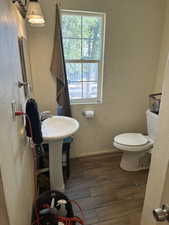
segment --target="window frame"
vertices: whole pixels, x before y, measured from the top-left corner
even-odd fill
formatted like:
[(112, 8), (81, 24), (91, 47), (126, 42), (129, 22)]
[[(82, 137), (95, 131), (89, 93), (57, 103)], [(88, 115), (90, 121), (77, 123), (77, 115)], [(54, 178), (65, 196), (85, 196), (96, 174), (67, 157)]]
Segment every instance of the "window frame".
[(75, 59), (70, 59), (66, 60), (65, 58), (65, 63), (90, 63), (94, 62), (98, 63), (98, 71), (97, 90), (97, 97), (95, 98), (88, 98), (74, 99), (70, 99), (70, 103), (73, 104), (101, 104), (103, 100), (103, 79), (104, 65), (104, 61), (105, 43), (105, 36), (106, 18), (106, 13), (100, 12), (94, 12), (75, 10), (70, 10), (62, 9), (61, 12), (61, 16), (64, 15), (70, 15), (89, 16), (97, 16), (102, 18), (102, 26), (101, 45), (101, 55), (99, 60), (89, 60), (79, 59), (81, 60)]

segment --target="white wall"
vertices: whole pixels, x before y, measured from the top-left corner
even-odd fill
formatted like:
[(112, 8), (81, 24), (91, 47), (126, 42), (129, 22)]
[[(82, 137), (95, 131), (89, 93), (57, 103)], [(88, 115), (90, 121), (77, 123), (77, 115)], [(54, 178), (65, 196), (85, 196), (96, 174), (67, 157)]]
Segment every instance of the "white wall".
[[(106, 12), (107, 16), (106, 36), (105, 57), (104, 83), (103, 90), (103, 104), (93, 105), (72, 105), (73, 116), (79, 120), (81, 126), (74, 143), (72, 156), (81, 156), (89, 154), (101, 153), (105, 151), (112, 151), (112, 137), (121, 132), (146, 132), (146, 128), (145, 111), (148, 106), (148, 95), (152, 92), (155, 80), (155, 76), (157, 69), (157, 65), (161, 43), (161, 37), (164, 19), (165, 0), (124, 0), (126, 1), (112, 0), (101, 1), (95, 0), (63, 0), (63, 8), (68, 9), (73, 9)], [(55, 88), (49, 71), (51, 55), (54, 23), (55, 18), (54, 15), (55, 10), (53, 1), (40, 0), (46, 17), (47, 23), (45, 28), (29, 30), (30, 36), (31, 61), (32, 65), (35, 95), (39, 102), (42, 110), (50, 109), (54, 112), (55, 108)], [(85, 108), (97, 110), (95, 119), (88, 121), (82, 117), (81, 113)]]
[[(0, 122), (1, 126), (0, 133), (0, 173), (2, 177), (3, 186), (9, 220), (9, 225), (30, 225), (31, 221), (33, 194), (33, 184), (32, 157), (31, 150), (25, 145), (22, 133), (23, 129), (23, 120), (20, 118), (12, 119), (11, 106), (11, 101), (16, 100), (16, 109), (21, 111), (21, 106), (24, 101), (23, 90), (18, 90), (17, 83), (18, 79), (21, 80), (21, 71), (17, 37), (21, 35), (25, 35), (24, 24), (21, 18), (16, 13), (11, 1), (7, 0), (1, 0), (0, 7)], [(1, 221), (4, 217), (0, 217), (0, 224), (7, 224), (6, 221)]]

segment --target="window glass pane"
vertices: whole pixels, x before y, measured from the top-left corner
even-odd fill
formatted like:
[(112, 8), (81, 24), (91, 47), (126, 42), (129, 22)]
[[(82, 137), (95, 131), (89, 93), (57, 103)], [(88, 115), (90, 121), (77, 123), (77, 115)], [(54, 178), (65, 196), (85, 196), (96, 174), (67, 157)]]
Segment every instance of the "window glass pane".
[(102, 62), (102, 46), (103, 36), (104, 18), (98, 14), (92, 13), (86, 12), (88, 13), (82, 12), (82, 13), (74, 11), (73, 13), (68, 11), (64, 11), (62, 15), (62, 30), (63, 38), (64, 54), (66, 62), (66, 68), (68, 80), (69, 88), (70, 100), (91, 99), (96, 99), (98, 96), (98, 91), (101, 85), (100, 81), (99, 76), (102, 75), (102, 71), (100, 71)]
[(82, 80), (82, 76), (81, 74), (82, 70), (81, 67), (82, 67), (81, 63), (66, 63), (66, 69), (67, 73), (68, 81), (80, 81)]
[(88, 39), (83, 39), (82, 42), (82, 58), (88, 60), (99, 60), (101, 57), (101, 42), (100, 40)]
[(83, 98), (96, 98), (97, 96), (97, 82), (83, 82)]
[(69, 82), (69, 94), (71, 99), (81, 99), (82, 97), (82, 82)]
[(63, 15), (62, 18), (62, 33), (63, 37), (76, 38), (81, 38), (81, 16), (75, 15)]
[(84, 63), (83, 66), (83, 81), (97, 81), (98, 79), (98, 63)]
[(82, 34), (82, 38), (86, 38), (96, 40), (101, 39), (101, 37), (102, 31), (101, 33), (102, 27), (102, 19), (101, 17), (93, 16), (83, 16), (82, 19), (82, 30), (83, 30)]
[(64, 49), (64, 53), (65, 59), (81, 59), (81, 40), (77, 39), (65, 39), (64, 37), (63, 41)]

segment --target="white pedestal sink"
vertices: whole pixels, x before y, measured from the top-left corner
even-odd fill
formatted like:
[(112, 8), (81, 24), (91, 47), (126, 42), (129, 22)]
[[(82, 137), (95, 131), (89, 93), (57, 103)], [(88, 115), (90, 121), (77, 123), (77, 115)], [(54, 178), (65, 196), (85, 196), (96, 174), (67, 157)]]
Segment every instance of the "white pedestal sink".
[(46, 141), (49, 145), (49, 162), (50, 180), (51, 190), (58, 190), (63, 192), (64, 190), (64, 184), (62, 168), (62, 149), (63, 139), (72, 135), (79, 129), (79, 125), (78, 121), (72, 118), (60, 116), (51, 116), (53, 117), (49, 118), (42, 122), (42, 133), (44, 141)]

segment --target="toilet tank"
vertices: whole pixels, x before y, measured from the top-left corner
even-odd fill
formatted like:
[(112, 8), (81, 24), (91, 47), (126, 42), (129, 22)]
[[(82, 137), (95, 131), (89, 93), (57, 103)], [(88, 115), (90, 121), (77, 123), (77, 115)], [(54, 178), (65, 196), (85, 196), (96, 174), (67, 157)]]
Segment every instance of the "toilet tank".
[(155, 141), (157, 133), (158, 123), (159, 115), (158, 115), (154, 113), (149, 110), (147, 110), (146, 113), (147, 122), (147, 126), (148, 136), (154, 141)]

